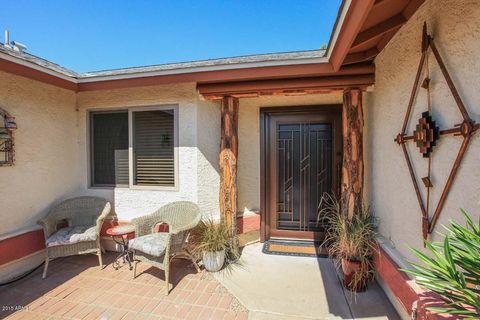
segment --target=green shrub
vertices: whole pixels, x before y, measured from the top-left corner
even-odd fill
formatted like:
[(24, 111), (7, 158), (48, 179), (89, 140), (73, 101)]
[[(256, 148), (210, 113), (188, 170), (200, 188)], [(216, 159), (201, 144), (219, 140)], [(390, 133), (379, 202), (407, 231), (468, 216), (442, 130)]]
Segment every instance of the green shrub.
[(474, 223), (472, 219), (465, 211), (461, 210), (466, 222), (466, 227), (452, 221), (450, 227), (445, 227), (448, 232), (443, 242), (433, 243), (425, 241), (426, 247), (430, 254), (429, 256), (416, 249), (411, 249), (424, 264), (412, 263), (414, 270), (402, 270), (417, 277), (416, 282), (422, 287), (439, 294), (445, 304), (441, 307), (432, 307), (427, 309), (436, 312), (449, 314), (468, 319), (480, 319), (480, 222)]

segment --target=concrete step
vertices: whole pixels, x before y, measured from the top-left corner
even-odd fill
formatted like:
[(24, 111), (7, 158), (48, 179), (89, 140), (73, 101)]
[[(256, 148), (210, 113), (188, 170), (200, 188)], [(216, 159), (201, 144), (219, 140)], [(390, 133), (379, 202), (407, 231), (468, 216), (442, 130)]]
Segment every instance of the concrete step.
[(249, 320), (315, 320), (345, 320), (344, 318), (333, 316), (318, 318), (307, 317), (295, 316), (291, 316), (283, 314), (272, 313), (256, 311), (250, 311), (249, 314)]

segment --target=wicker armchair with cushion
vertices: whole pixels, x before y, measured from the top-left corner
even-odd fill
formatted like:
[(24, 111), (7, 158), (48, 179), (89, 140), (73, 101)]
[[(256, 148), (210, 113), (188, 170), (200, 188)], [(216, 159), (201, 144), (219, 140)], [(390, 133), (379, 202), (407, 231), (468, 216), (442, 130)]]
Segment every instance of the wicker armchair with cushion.
[[(166, 293), (168, 296), (169, 290), (169, 275), (170, 261), (175, 258), (183, 258), (190, 259), (193, 263), (198, 272), (200, 270), (195, 260), (185, 247), (186, 241), (190, 230), (197, 226), (201, 218), (201, 213), (199, 208), (196, 204), (185, 201), (180, 201), (168, 204), (151, 214), (133, 219), (132, 222), (135, 226), (135, 238), (129, 241), (129, 249), (133, 251), (135, 263), (134, 266), (134, 279), (136, 276), (136, 266), (139, 261), (146, 262), (162, 270), (165, 272)], [(160, 223), (164, 223), (168, 224), (168, 232), (154, 232), (154, 227)]]
[[(46, 255), (44, 270), (42, 278), (46, 277), (49, 261), (54, 258), (89, 253), (93, 253), (98, 255), (100, 267), (103, 268), (102, 257), (102, 249), (100, 243), (100, 232), (104, 220), (111, 210), (111, 205), (107, 200), (102, 198), (86, 196), (68, 199), (53, 208), (46, 217), (38, 222), (43, 228), (45, 237)], [(66, 226), (57, 229), (58, 226), (63, 224)]]

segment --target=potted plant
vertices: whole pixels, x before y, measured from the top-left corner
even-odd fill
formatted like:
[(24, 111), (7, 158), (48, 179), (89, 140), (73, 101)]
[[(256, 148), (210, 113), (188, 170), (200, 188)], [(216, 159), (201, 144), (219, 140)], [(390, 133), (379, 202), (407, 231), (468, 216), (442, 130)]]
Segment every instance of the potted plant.
[(216, 272), (222, 268), (225, 262), (225, 257), (228, 249), (229, 249), (232, 239), (229, 231), (225, 223), (221, 221), (217, 222), (211, 219), (200, 222), (198, 226), (194, 230), (191, 235), (191, 241), (194, 248), (194, 252), (200, 255), (204, 266), (207, 271)]
[(367, 207), (360, 212), (356, 212), (350, 219), (345, 212), (342, 212), (340, 204), (335, 198), (326, 193), (322, 198), (319, 208), (318, 218), (323, 220), (326, 228), (324, 244), (328, 249), (329, 255), (337, 259), (340, 263), (344, 277), (344, 284), (347, 289), (356, 292), (365, 290), (368, 282), (372, 278), (374, 273), (373, 262), (373, 255), (377, 247), (376, 236), (376, 226), (373, 215)]

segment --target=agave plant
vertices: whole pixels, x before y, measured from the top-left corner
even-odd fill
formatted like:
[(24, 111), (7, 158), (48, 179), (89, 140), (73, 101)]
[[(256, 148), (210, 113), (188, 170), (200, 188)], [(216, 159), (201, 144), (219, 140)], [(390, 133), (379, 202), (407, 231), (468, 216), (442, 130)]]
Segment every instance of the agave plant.
[(460, 318), (475, 319), (480, 319), (480, 218), (478, 223), (474, 223), (471, 217), (462, 208), (461, 212), (467, 222), (465, 226), (453, 221), (446, 229), (448, 233), (442, 242), (431, 243), (425, 240), (425, 245), (430, 255), (425, 254), (419, 250), (411, 249), (424, 264), (412, 263), (413, 269), (404, 271), (415, 276), (419, 285), (438, 294), (444, 302), (444, 306), (427, 308), (434, 312), (450, 314)]

